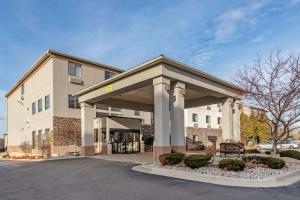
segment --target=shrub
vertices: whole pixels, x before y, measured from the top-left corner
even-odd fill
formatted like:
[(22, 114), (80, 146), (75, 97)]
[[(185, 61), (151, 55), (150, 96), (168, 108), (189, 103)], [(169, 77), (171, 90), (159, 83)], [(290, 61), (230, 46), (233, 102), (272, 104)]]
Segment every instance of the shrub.
[(271, 153), (271, 151), (265, 151), (265, 154), (270, 155)]
[(182, 162), (183, 159), (185, 155), (181, 153), (173, 152), (174, 153), (169, 153), (163, 154), (159, 156), (160, 163), (163, 165), (175, 165), (181, 162)]
[(198, 168), (201, 167), (206, 166), (211, 158), (211, 156), (209, 155), (188, 155), (190, 156), (186, 156), (183, 161), (185, 165), (191, 168), (192, 169)]
[[(264, 152), (266, 153), (264, 154), (271, 155), (272, 151), (268, 151), (270, 150)], [(281, 153), (277, 150), (276, 153), (277, 154)]]
[(30, 142), (26, 140), (22, 142), (20, 146), (21, 149), (24, 153), (27, 158), (31, 153), (32, 151), (32, 147), (30, 143), (28, 143)]
[(281, 151), (280, 153), (280, 157), (288, 157), (300, 160), (300, 152), (293, 150), (288, 150), (284, 151)]
[(0, 158), (9, 158), (10, 157), (8, 153), (7, 152), (3, 152), (5, 153), (0, 154)]
[(250, 156), (248, 157), (244, 157), (243, 160), (247, 162), (251, 161), (255, 161), (258, 164), (263, 164), (268, 166), (269, 168), (274, 169), (280, 169), (284, 167), (285, 166), (285, 162), (283, 160), (276, 158), (268, 157), (254, 156)]
[(259, 150), (255, 149), (247, 149), (246, 148), (245, 153), (252, 154), (261, 153)]
[(234, 159), (224, 159), (219, 162), (219, 168), (231, 171), (243, 171), (245, 167), (246, 163), (245, 161)]

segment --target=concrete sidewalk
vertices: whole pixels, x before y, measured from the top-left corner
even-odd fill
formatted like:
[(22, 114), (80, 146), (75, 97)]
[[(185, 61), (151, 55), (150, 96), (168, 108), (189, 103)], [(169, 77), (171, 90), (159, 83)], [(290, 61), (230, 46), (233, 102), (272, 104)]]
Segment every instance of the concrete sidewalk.
[(144, 164), (151, 163), (153, 160), (153, 153), (151, 152), (143, 152), (145, 153), (127, 154), (117, 154), (105, 155), (101, 155), (89, 156), (90, 158), (101, 159), (111, 161), (125, 162), (137, 164)]

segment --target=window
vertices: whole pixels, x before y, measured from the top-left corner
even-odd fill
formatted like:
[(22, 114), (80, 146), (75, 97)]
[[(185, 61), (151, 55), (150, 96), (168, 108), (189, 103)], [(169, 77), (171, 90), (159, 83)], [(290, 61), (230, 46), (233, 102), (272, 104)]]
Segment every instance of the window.
[(210, 123), (211, 121), (211, 119), (209, 115), (207, 115), (206, 118), (206, 123)]
[(79, 109), (80, 107), (79, 100), (78, 102), (78, 97), (77, 97), (70, 95), (68, 97), (68, 102), (69, 108), (74, 108)]
[(50, 135), (50, 129), (48, 128), (46, 129), (45, 130), (45, 139), (48, 140)]
[(71, 131), (68, 132), (67, 143), (69, 145), (74, 145), (75, 139), (74, 141), (75, 136), (75, 132)]
[(94, 143), (98, 143), (99, 139), (98, 141), (98, 129), (94, 129)]
[(136, 111), (135, 109), (134, 114), (136, 116), (141, 116), (141, 112), (140, 111)]
[(42, 148), (42, 130), (40, 130), (38, 131), (37, 140), (37, 148), (40, 149)]
[(101, 132), (102, 136), (102, 142), (104, 142), (105, 144), (106, 140), (106, 128), (102, 128)]
[(218, 117), (217, 121), (219, 126), (221, 123), (221, 117)]
[(42, 99), (39, 99), (38, 102), (38, 112), (41, 112), (42, 110)]
[(197, 140), (197, 137), (198, 136), (194, 135), (192, 137), (192, 141), (194, 144)]
[(221, 102), (220, 104), (219, 102), (217, 105), (218, 108), (221, 108), (222, 106)]
[(198, 114), (193, 113), (192, 116), (193, 123), (194, 122), (198, 122)]
[(207, 107), (207, 110), (211, 110), (211, 106), (209, 104)]
[(68, 64), (68, 74), (72, 76), (81, 77), (81, 64), (70, 62)]
[(45, 97), (45, 110), (49, 109), (50, 107), (50, 96), (48, 95), (46, 96)]
[(33, 102), (32, 105), (32, 114), (34, 115), (36, 112), (36, 102)]
[(114, 76), (116, 74), (114, 73), (109, 71), (105, 71), (105, 80), (110, 78)]
[(32, 148), (35, 149), (37, 145), (36, 144), (36, 131), (32, 131)]
[(24, 95), (25, 90), (24, 85), (23, 83), (21, 86), (21, 95)]

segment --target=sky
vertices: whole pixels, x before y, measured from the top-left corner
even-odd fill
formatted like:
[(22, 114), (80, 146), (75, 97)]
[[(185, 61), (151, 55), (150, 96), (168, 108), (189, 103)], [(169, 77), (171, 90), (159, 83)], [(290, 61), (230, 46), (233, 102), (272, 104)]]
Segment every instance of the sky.
[(266, 55), (271, 51), (278, 48), (287, 53), (291, 52), (298, 53), (300, 49), (300, 0), (242, 0), (238, 1), (226, 0), (125, 0), (87, 0), (53, 0), (49, 1), (27, 0), (0, 0), (0, 134), (6, 131), (6, 100), (4, 96), (6, 92), (47, 49), (53, 49), (106, 64), (118, 67), (125, 70), (162, 54), (221, 78), (230, 81), (235, 71), (251, 62), (252, 58), (258, 55)]

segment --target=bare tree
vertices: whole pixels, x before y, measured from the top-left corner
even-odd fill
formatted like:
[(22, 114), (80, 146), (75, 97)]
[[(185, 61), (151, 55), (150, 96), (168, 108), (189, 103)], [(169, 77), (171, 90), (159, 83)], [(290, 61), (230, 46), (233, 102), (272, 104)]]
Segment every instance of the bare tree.
[(300, 120), (300, 55), (291, 54), (283, 57), (279, 49), (275, 53), (271, 52), (270, 55), (263, 59), (259, 55), (254, 59), (252, 65), (239, 70), (233, 77), (234, 81), (246, 90), (245, 96), (247, 101), (254, 106), (257, 106), (265, 109), (268, 115), (269, 119), (262, 118), (261, 120), (266, 122), (269, 126), (273, 142), (273, 152), (277, 152), (277, 146), (280, 141), (289, 137), (290, 132), (298, 128)]
[(30, 157), (28, 156), (30, 155), (32, 151), (32, 147), (30, 143), (28, 142), (30, 141), (25, 140), (21, 143), (20, 147), (21, 149), (24, 153), (26, 157)]

